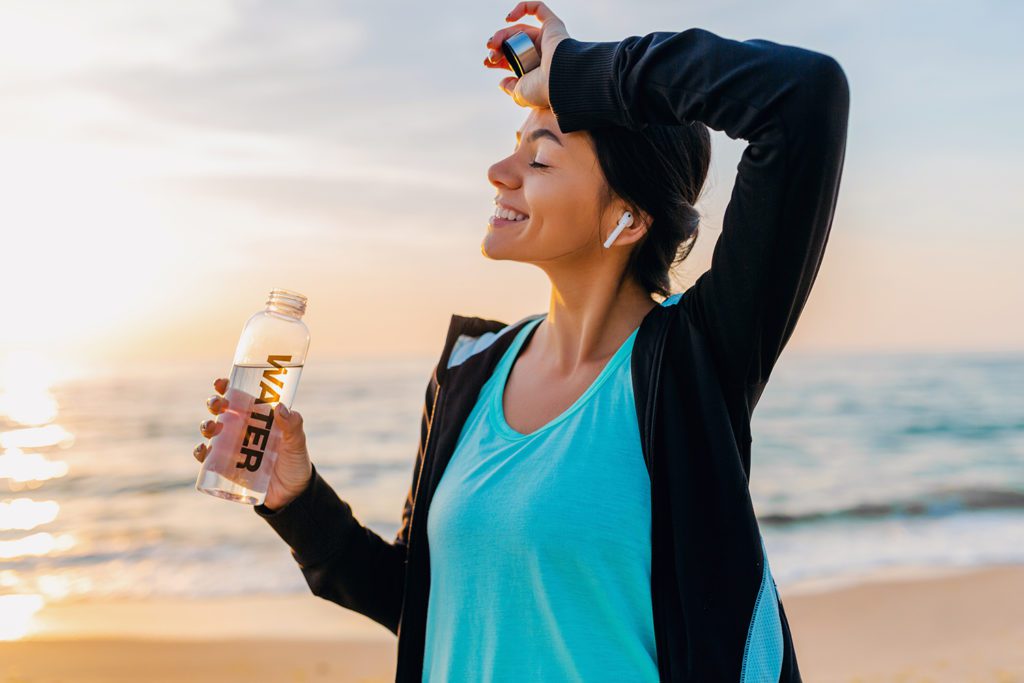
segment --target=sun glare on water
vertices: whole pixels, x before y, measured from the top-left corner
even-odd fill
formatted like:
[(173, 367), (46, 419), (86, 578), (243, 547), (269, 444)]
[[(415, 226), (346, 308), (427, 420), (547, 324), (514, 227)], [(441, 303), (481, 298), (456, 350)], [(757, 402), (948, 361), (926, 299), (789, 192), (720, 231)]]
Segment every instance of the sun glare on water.
[[(66, 448), (74, 442), (74, 436), (55, 421), (59, 414), (59, 405), (52, 392), (53, 385), (59, 378), (56, 364), (39, 354), (25, 351), (9, 354), (0, 365), (0, 490), (7, 489), (8, 495), (0, 497), (0, 560), (16, 560), (23, 557), (52, 555), (72, 548), (76, 542), (71, 534), (54, 534), (44, 529), (59, 516), (60, 504), (53, 500), (41, 500), (14, 492), (39, 489), (49, 480), (66, 476), (69, 470), (66, 463), (48, 456), (55, 447)], [(0, 640), (19, 640), (34, 632), (36, 614), (44, 608), (48, 599), (58, 599), (68, 591), (54, 590), (53, 577), (32, 576), (9, 569), (0, 572)]]
[(0, 414), (18, 424), (27, 426), (42, 425), (52, 422), (57, 416), (58, 406), (50, 390), (57, 378), (56, 365), (39, 354), (27, 351), (8, 353), (0, 369)]

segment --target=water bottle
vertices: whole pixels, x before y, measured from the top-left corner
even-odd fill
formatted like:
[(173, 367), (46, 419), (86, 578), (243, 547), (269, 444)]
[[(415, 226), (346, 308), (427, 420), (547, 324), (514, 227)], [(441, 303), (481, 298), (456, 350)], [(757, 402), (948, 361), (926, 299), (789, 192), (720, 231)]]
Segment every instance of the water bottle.
[(216, 497), (251, 505), (261, 505), (265, 499), (280, 440), (280, 427), (274, 424), (274, 408), (278, 402), (291, 409), (310, 341), (309, 330), (301, 319), (305, 311), (307, 299), (304, 295), (285, 289), (272, 289), (264, 309), (252, 315), (244, 325), (235, 353), (227, 391), (228, 408), (217, 417), (223, 427), (210, 441), (210, 449), (197, 478), (196, 489)]

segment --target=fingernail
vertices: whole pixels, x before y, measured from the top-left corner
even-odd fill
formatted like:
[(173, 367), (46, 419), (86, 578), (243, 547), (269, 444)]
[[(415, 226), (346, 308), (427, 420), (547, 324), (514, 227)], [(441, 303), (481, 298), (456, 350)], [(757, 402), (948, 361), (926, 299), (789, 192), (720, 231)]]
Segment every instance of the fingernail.
[(278, 404), (279, 411), (282, 417), (289, 418), (290, 412), (287, 407), (283, 404)]
[(194, 454), (198, 455), (201, 451), (203, 447), (203, 444), (198, 444), (194, 449)]
[(496, 54), (494, 50), (489, 50), (487, 57), (488, 61), (493, 63), (495, 60)]

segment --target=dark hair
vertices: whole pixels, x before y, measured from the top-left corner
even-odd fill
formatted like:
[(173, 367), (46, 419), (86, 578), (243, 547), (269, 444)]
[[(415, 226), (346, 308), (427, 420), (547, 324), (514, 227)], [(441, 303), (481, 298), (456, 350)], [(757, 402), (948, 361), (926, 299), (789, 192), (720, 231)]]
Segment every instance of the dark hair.
[[(644, 238), (634, 246), (627, 264), (626, 275), (634, 277), (648, 293), (668, 297), (671, 293), (670, 270), (688, 256), (697, 238), (700, 215), (694, 207), (706, 179), (711, 155), (710, 135), (706, 125), (696, 120), (683, 125), (665, 125), (651, 124), (639, 130), (618, 126), (593, 127), (588, 132), (607, 183), (603, 192), (605, 203), (612, 201), (614, 193), (632, 208), (641, 210), (650, 216), (652, 221)], [(638, 211), (630, 210), (636, 219)]]

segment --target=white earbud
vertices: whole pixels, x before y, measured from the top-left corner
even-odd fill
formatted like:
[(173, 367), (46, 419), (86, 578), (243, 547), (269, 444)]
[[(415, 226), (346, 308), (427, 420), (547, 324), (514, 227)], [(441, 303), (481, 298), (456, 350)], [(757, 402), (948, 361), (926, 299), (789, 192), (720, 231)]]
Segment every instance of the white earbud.
[(612, 244), (625, 228), (630, 226), (633, 222), (632, 214), (628, 211), (625, 211), (619, 221), (615, 228), (604, 243), (604, 248), (610, 248)]

